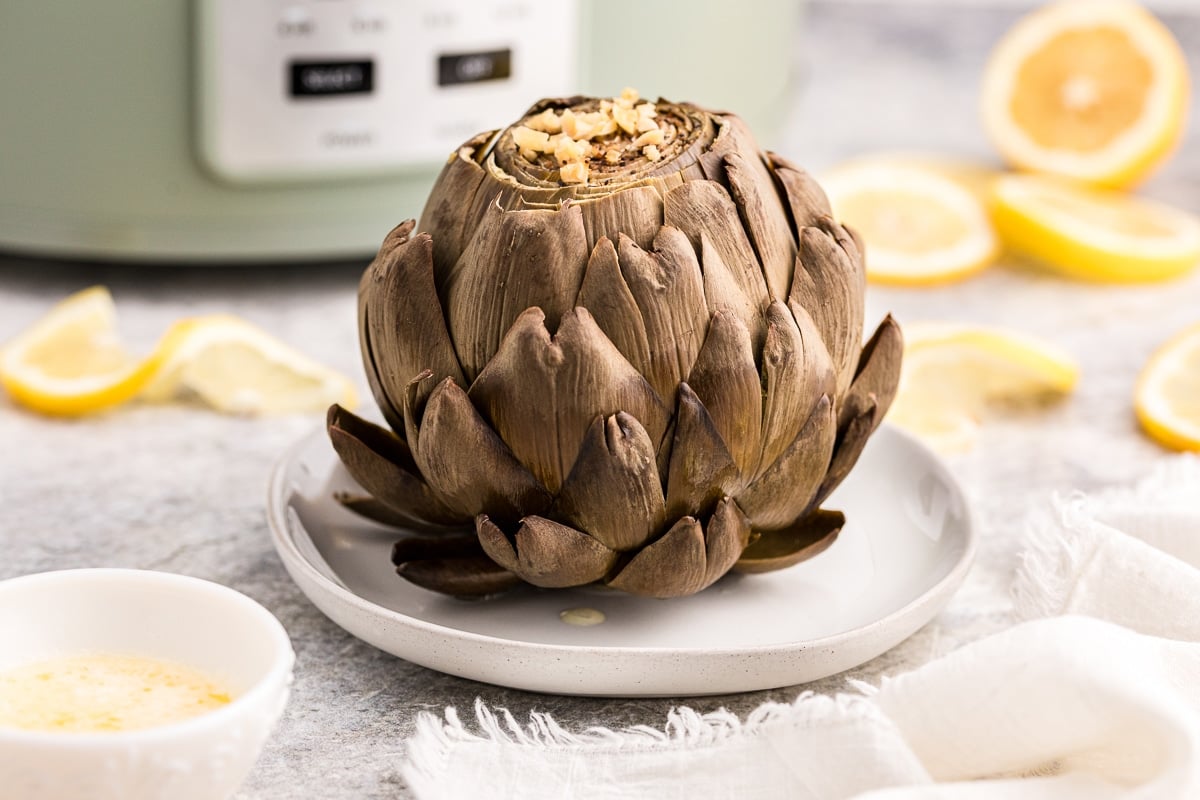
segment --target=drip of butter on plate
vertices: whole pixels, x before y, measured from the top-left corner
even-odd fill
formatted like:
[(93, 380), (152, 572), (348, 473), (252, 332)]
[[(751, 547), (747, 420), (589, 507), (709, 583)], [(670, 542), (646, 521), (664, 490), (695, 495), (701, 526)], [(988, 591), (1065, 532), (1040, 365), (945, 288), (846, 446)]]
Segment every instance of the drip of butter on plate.
[(78, 654), (38, 661), (0, 670), (0, 726), (35, 731), (86, 733), (138, 730), (184, 720), (227, 705), (231, 700), (230, 692), (208, 676), (188, 666), (151, 658), (111, 654)]

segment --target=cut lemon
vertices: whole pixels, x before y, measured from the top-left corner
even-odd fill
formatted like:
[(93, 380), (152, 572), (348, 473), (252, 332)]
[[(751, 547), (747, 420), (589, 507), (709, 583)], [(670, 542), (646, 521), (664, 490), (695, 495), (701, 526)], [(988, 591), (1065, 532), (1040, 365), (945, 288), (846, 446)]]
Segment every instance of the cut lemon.
[(1069, 354), (1037, 338), (1003, 329), (945, 323), (923, 323), (905, 325), (905, 349), (899, 392), (888, 415), (888, 420), (920, 436), (938, 450), (950, 452), (967, 450), (973, 443), (988, 404), (1034, 402), (1071, 392), (1078, 380), (1079, 368)]
[(116, 311), (110, 292), (103, 287), (93, 287), (72, 295), (57, 304), (42, 318), (6, 346), (0, 359), (0, 382), (16, 402), (42, 413), (58, 415), (79, 415), (107, 408), (130, 399), (147, 385), (160, 361), (157, 353), (143, 359), (132, 357), (122, 345), (116, 327)]
[(1154, 16), (1132, 0), (1071, 0), (1050, 4), (1023, 17), (994, 48), (985, 71), (981, 96), (984, 125), (1001, 153), (1016, 167), (1067, 177), (1097, 185), (1119, 188), (1135, 184), (1167, 156), (1179, 139), (1185, 123), (1189, 85), (1186, 61), (1177, 40)]
[(1014, 250), (1036, 258), (1067, 275), (1090, 280), (1115, 282), (1156, 281), (1177, 276), (1200, 264), (1200, 222), (1194, 216), (1162, 204), (1108, 190), (1090, 189), (1044, 177), (1011, 175), (998, 178), (993, 185), (993, 219), (1004, 243)]
[(1137, 380), (1134, 400), (1137, 417), (1149, 435), (1162, 444), (1173, 449), (1200, 451), (1200, 325), (1195, 325), (1178, 334), (1155, 352)]
[(836, 218), (856, 229), (866, 244), (865, 262), (868, 279), (880, 282), (905, 285), (925, 285), (943, 283), (971, 275), (989, 265), (999, 249), (984, 206), (970, 189), (938, 170), (911, 163), (865, 160), (844, 165), (823, 177), (822, 184), (829, 197)]
[(357, 404), (353, 386), (344, 376), (311, 360), (248, 322), (228, 315), (215, 315), (181, 320), (174, 324), (163, 339), (167, 345), (160, 349), (161, 367), (143, 393), (145, 399), (158, 402), (191, 395), (219, 411), (238, 414), (286, 413), (323, 409), (336, 402), (348, 407)]

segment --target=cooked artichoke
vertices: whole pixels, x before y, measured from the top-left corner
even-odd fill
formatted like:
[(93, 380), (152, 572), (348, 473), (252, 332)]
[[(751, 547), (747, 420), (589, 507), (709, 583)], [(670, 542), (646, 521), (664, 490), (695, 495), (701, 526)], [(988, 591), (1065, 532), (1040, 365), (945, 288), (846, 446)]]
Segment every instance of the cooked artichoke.
[(832, 544), (845, 519), (818, 507), (851, 469), (895, 395), (902, 348), (899, 326), (888, 316), (863, 347), (864, 277), (861, 241), (831, 218), (827, 199), (809, 175), (775, 154), (761, 154), (744, 124), (734, 115), (671, 102), (641, 103), (629, 92), (610, 101), (578, 97), (540, 101), (516, 126), (475, 136), (450, 157), (417, 224), (407, 220), (390, 233), (359, 284), (359, 324), (366, 374), (390, 430), (331, 407), (328, 433), (347, 470), (370, 495), (342, 497), (347, 506), (379, 521), (437, 533), (401, 538), (393, 553), (399, 574), (424, 587), (456, 595), (486, 595), (523, 582), (543, 588), (599, 583), (641, 596), (672, 597), (697, 593), (730, 571), (761, 572), (796, 564)]

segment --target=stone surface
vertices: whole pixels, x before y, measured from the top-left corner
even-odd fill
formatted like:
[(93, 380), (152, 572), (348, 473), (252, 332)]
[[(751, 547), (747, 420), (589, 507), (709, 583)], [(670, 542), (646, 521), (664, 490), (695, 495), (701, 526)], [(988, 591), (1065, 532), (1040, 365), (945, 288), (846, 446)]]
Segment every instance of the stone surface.
[[(530, 710), (550, 711), (565, 727), (661, 725), (672, 700), (608, 700), (544, 696), (497, 688), (436, 673), (376, 651), (351, 637), (320, 614), (290, 581), (269, 545), (263, 507), (268, 470), (287, 445), (320, 424), (319, 415), (254, 420), (226, 417), (189, 407), (131, 407), (80, 422), (39, 419), (0, 400), (0, 578), (53, 569), (106, 565), (171, 570), (219, 581), (247, 593), (276, 613), (292, 637), (298, 656), (293, 700), (239, 799), (288, 800), (298, 795), (358, 799), (409, 797), (397, 770), (416, 712), (454, 705), (467, 711), (477, 696), (524, 717)], [(868, 309), (872, 321), (891, 309), (901, 321), (940, 319), (1007, 325), (1054, 340), (1079, 357), (1084, 375), (1076, 395), (1052, 408), (1013, 410), (992, 420), (973, 452), (950, 460), (977, 504), (983, 534), (978, 560), (965, 586), (937, 619), (895, 650), (847, 673), (802, 688), (828, 692), (845, 689), (848, 677), (873, 682), (1008, 624), (1008, 590), (1019, 551), (1023, 515), (1054, 492), (1096, 489), (1133, 480), (1170, 455), (1139, 434), (1129, 401), (1136, 374), (1154, 348), (1177, 330), (1200, 319), (1200, 274), (1162, 286), (1103, 287), (1068, 282), (1010, 263), (960, 285), (933, 290), (869, 290)], [(798, 45), (801, 74), (793, 117), (776, 149), (817, 171), (840, 159), (879, 149), (928, 150), (994, 160), (976, 117), (976, 84), (987, 51), (1016, 11), (830, 2), (814, 5)], [(354, 292), (362, 263), (287, 268), (153, 269), (53, 263), (10, 256), (0, 258), (0, 342), (12, 336), (65, 294), (98, 282), (113, 288), (128, 339), (146, 345), (181, 315), (220, 311), (241, 314), (314, 357), (356, 376), (366, 395), (358, 359)], [(1200, 150), (1194, 131), (1169, 167), (1146, 188), (1148, 193), (1200, 212)], [(791, 700), (799, 686), (772, 691), (685, 701), (702, 712), (723, 706), (742, 714), (765, 700)], [(1191, 52), (1200, 47), (1200, 16), (1166, 18)]]

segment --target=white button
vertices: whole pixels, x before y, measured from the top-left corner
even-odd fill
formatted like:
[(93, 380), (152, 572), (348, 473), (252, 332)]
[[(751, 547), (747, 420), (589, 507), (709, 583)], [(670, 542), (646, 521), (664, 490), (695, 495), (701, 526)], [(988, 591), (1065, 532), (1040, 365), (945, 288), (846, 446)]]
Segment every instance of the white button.
[(387, 27), (387, 16), (381, 9), (371, 5), (362, 5), (355, 8), (351, 23), (351, 30), (355, 33), (376, 33), (383, 32)]
[(301, 6), (290, 6), (282, 12), (277, 28), (280, 35), (291, 37), (311, 35), (314, 31), (315, 25), (312, 16), (308, 10)]

